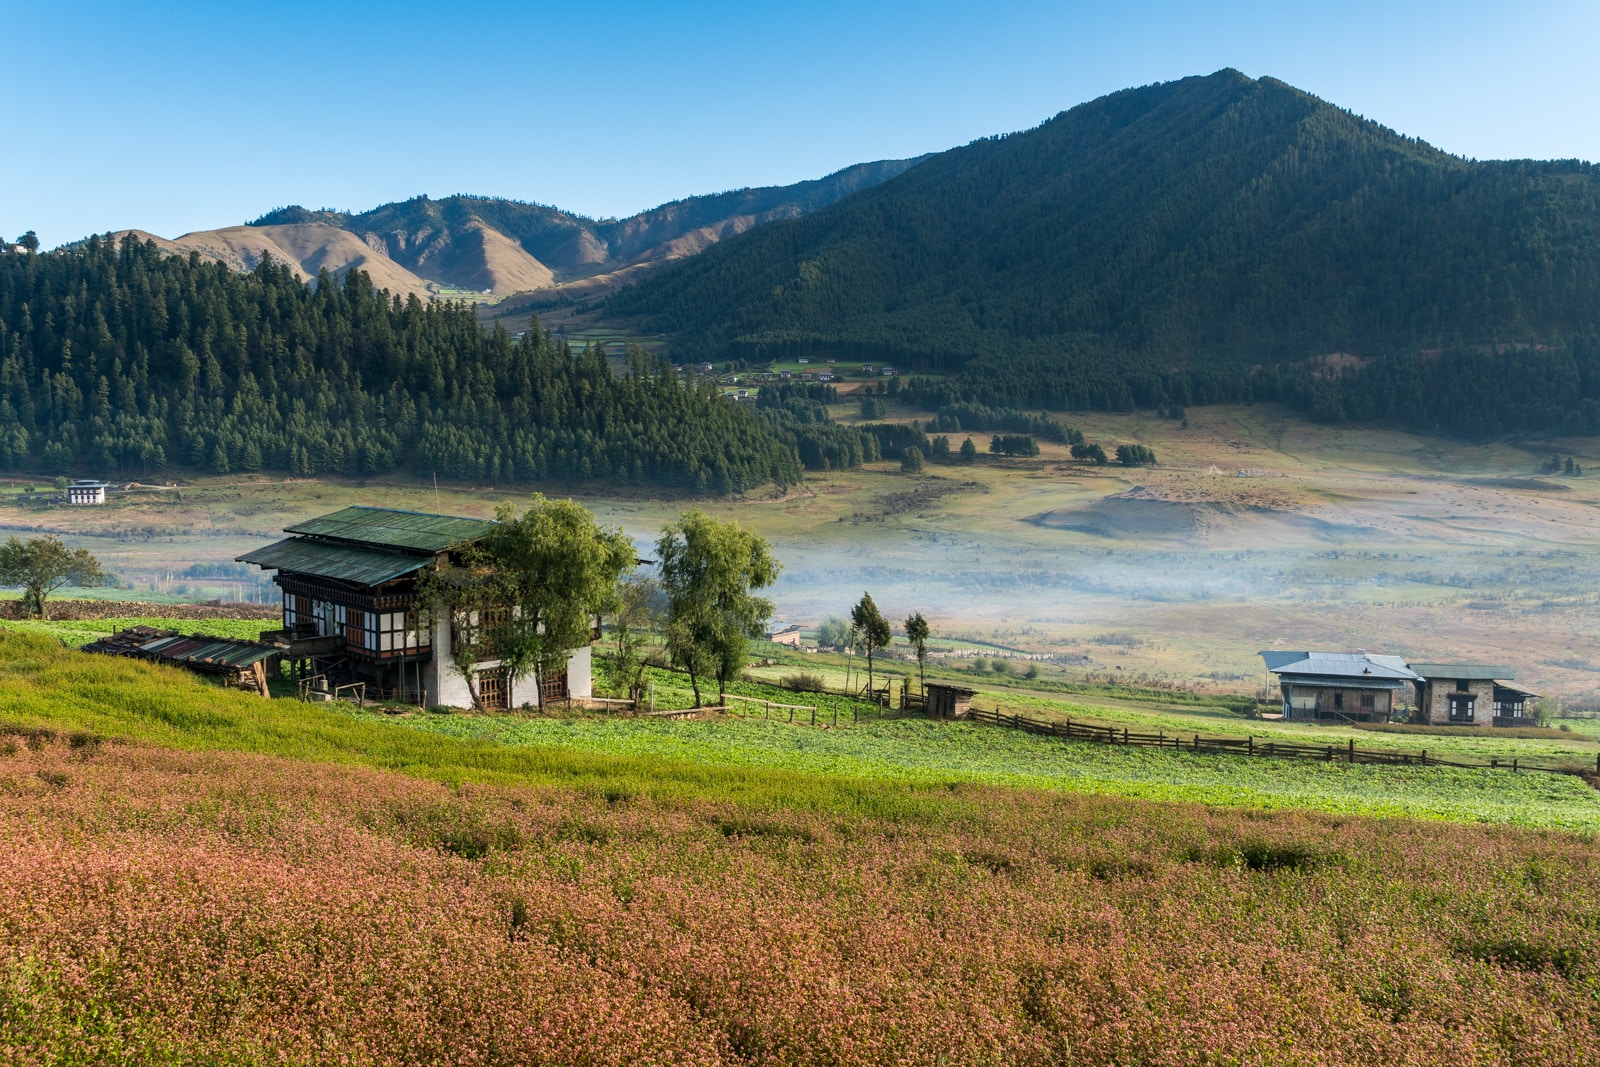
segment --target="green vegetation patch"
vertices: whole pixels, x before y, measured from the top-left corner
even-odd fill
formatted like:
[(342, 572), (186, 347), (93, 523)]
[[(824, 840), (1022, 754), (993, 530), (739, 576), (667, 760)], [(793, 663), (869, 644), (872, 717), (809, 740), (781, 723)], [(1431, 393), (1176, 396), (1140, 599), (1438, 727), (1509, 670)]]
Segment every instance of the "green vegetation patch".
[(1600, 794), (1575, 776), (1258, 759), (1060, 741), (992, 727), (911, 719), (872, 722), (841, 730), (803, 728), (762, 720), (555, 719), (476, 715), (392, 717), (363, 712), (359, 718), (453, 737), (518, 746), (556, 746), (587, 752), (660, 757), (692, 763), (768, 768), (820, 775), (929, 784), (966, 781), (1232, 806), (1311, 809), (1340, 814), (1416, 817), (1586, 831), (1600, 830)]

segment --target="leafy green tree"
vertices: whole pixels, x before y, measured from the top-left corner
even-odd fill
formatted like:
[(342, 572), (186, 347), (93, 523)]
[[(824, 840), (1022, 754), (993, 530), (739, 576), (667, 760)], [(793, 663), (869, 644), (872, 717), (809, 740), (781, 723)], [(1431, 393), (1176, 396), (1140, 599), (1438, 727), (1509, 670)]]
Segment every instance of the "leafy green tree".
[(1155, 453), (1146, 446), (1129, 444), (1116, 446), (1116, 458), (1119, 465), (1126, 467), (1134, 467), (1155, 465), (1156, 461)]
[(901, 472), (917, 474), (922, 473), (924, 469), (923, 453), (915, 447), (908, 447), (902, 451), (901, 460)]
[(571, 650), (589, 644), (599, 619), (620, 605), (618, 586), (622, 574), (636, 566), (637, 548), (619, 527), (602, 527), (588, 510), (571, 500), (549, 500), (537, 493), (528, 509), (519, 517), (511, 504), (503, 504), (496, 512), (497, 525), (483, 543), (497, 570), (508, 601), (492, 634), (495, 653), (512, 679), (541, 674), (565, 662)]
[(869, 677), (869, 691), (873, 685), (873, 664), (875, 651), (888, 647), (892, 639), (892, 631), (889, 623), (881, 613), (868, 593), (864, 592), (862, 597), (851, 611), (851, 621), (857, 633), (860, 646), (866, 653)]
[(820, 647), (840, 649), (849, 647), (851, 641), (850, 626), (848, 621), (839, 617), (829, 615), (819, 627), (817, 633), (817, 642)]
[(967, 437), (963, 442), (959, 450), (960, 461), (965, 464), (970, 464), (976, 461), (978, 454), (977, 448), (971, 437)]
[(945, 463), (949, 462), (952, 453), (948, 435), (938, 435), (932, 438), (931, 445), (930, 457), (934, 462)]
[(418, 582), (420, 631), (430, 631), (435, 619), (447, 620), (450, 630), (449, 657), (445, 665), (464, 680), (474, 708), (483, 708), (478, 683), (479, 665), (496, 658), (497, 625), (507, 611), (511, 596), (508, 574), (496, 566), (493, 558), (480, 543), (469, 547), (452, 557), (441, 558)]
[(421, 599), (430, 614), (449, 619), (452, 631), (451, 668), (464, 679), (475, 707), (482, 707), (477, 681), (479, 664), (497, 659), (511, 681), (545, 672), (566, 660), (571, 650), (590, 643), (595, 620), (618, 604), (617, 584), (622, 573), (635, 565), (635, 546), (618, 528), (601, 527), (587, 510), (569, 500), (550, 501), (538, 495), (520, 518), (510, 503), (497, 510), (498, 525), (483, 541), (432, 568), (421, 582)]
[(47, 619), (46, 599), (62, 585), (95, 586), (105, 583), (106, 576), (96, 558), (88, 550), (67, 548), (59, 538), (53, 536), (35, 537), (23, 542), (12, 536), (0, 548), (0, 585), (22, 588), (25, 608), (31, 613)]
[(735, 522), (723, 522), (695, 510), (683, 514), (679, 521), (664, 528), (657, 545), (662, 587), (667, 599), (667, 646), (673, 662), (689, 673), (696, 706), (702, 706), (700, 676), (714, 675), (719, 685), (719, 698), (725, 702), (727, 684), (747, 663), (749, 641), (762, 635), (763, 622), (772, 614), (772, 602), (751, 592), (771, 586), (782, 570), (765, 539)]
[(640, 652), (643, 635), (660, 624), (662, 591), (658, 579), (648, 573), (636, 572), (623, 578), (618, 587), (618, 605), (613, 616), (613, 637), (615, 642), (610, 669), (614, 682), (612, 689), (637, 702), (641, 697), (644, 659)]
[(929, 625), (921, 613), (917, 612), (908, 617), (904, 622), (905, 635), (915, 650), (919, 667), (919, 686), (925, 690), (925, 669), (927, 650), (927, 643), (931, 635), (931, 631)]
[(35, 231), (29, 230), (23, 234), (18, 238), (16, 243), (22, 247), (31, 254), (38, 251), (40, 244)]

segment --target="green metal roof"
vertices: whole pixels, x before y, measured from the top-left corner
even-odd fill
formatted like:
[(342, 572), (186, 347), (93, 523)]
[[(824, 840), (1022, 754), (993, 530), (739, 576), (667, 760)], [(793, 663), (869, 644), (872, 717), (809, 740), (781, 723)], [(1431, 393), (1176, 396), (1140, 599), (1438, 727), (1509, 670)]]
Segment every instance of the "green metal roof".
[(1413, 663), (1409, 666), (1412, 671), (1426, 679), (1497, 680), (1514, 680), (1516, 676), (1514, 669), (1503, 666), (1468, 664), (1445, 664)]
[(432, 564), (432, 557), (412, 555), (339, 545), (302, 538), (289, 538), (238, 557), (237, 561), (286, 572), (292, 572), (372, 586), (409, 574)]
[(354, 506), (287, 528), (285, 532), (415, 552), (434, 553), (479, 539), (489, 533), (495, 524), (488, 520), (364, 506)]

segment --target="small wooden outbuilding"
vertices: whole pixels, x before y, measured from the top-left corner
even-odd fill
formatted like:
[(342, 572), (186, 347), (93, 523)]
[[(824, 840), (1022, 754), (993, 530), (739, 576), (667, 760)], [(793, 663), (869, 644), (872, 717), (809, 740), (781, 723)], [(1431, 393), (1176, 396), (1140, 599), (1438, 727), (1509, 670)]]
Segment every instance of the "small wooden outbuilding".
[(931, 683), (926, 685), (926, 712), (930, 718), (960, 719), (969, 717), (974, 690), (945, 684)]

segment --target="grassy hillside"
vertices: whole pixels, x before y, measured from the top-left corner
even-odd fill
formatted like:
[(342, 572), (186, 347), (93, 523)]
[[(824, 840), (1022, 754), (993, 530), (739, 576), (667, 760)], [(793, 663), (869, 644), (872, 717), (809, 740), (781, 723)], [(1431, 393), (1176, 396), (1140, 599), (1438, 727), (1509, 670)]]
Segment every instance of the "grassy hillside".
[[(822, 212), (743, 235), (613, 298), (609, 309), (675, 335), (683, 353), (756, 359), (792, 354), (866, 355), (927, 368), (968, 368), (944, 392), (991, 404), (1108, 409), (1299, 394), (1311, 367), (1280, 380), (1270, 369), (1281, 363), (1341, 353), (1333, 369), (1380, 357), (1486, 345), (1553, 344), (1592, 334), (1600, 305), (1600, 175), (1579, 162), (1468, 162), (1394, 133), (1272, 79), (1253, 80), (1231, 71), (1120, 92), (1072, 109), (1035, 129), (950, 150)], [(1496, 411), (1492, 422), (1535, 426), (1550, 405), (1536, 403), (1547, 390), (1581, 386), (1562, 409), (1599, 394), (1595, 346), (1585, 340), (1578, 368), (1562, 353), (1525, 358), (1540, 370), (1496, 374), (1514, 392), (1496, 405), (1494, 390), (1472, 393)], [(1416, 416), (1429, 391), (1420, 389), (1378, 408)], [(1335, 397), (1305, 399), (1328, 414), (1367, 417)], [(1434, 393), (1464, 389), (1482, 369), (1431, 383)], [(1453, 429), (1467, 425), (1443, 404), (1423, 411)], [(1409, 377), (1395, 373), (1384, 382), (1392, 390)], [(1516, 415), (1531, 400), (1540, 414)]]
[[(167, 670), (71, 654), (43, 637), (0, 635), (0, 953), (0, 1057), (10, 1062), (240, 1063), (995, 1064), (1580, 1063), (1600, 1040), (1600, 947), (1591, 918), (1600, 896), (1600, 867), (1588, 836), (1295, 812), (1237, 811), (884, 774), (871, 760), (801, 771), (622, 753), (448, 739), (339, 712), (222, 692)], [(120, 743), (69, 730), (86, 727), (141, 739)]]

